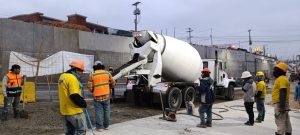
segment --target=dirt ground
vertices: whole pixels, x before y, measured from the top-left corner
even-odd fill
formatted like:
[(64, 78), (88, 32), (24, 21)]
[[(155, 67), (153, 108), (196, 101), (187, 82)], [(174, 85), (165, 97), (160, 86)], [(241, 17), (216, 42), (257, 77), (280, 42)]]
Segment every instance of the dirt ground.
[[(64, 121), (63, 117), (59, 113), (59, 102), (38, 102), (36, 103), (29, 104), (26, 106), (26, 110), (29, 114), (29, 119), (22, 119), (20, 118), (16, 119), (12, 117), (12, 112), (10, 112), (8, 121), (1, 121), (0, 130), (1, 135), (17, 135), (22, 134), (39, 135), (43, 134), (44, 135), (55, 135), (64, 133)], [(160, 109), (156, 107), (139, 107), (129, 103), (117, 102), (119, 103), (111, 104), (111, 124), (118, 123), (134, 119), (137, 119), (155, 115), (163, 113)], [(95, 123), (95, 115), (93, 106), (92, 101), (89, 101), (89, 112), (91, 116), (92, 122)]]
[[(9, 113), (9, 117), (8, 121), (1, 121), (0, 127), (0, 131), (1, 135), (17, 135), (22, 134), (39, 135), (43, 134), (44, 135), (55, 135), (64, 133), (64, 119), (59, 113), (59, 102), (38, 102), (36, 103), (26, 104), (26, 110), (29, 114), (29, 119), (22, 119), (20, 118), (16, 119), (12, 117), (12, 112)], [(160, 114), (163, 114), (159, 105), (152, 107), (144, 107), (136, 106), (132, 103), (127, 103), (123, 101), (117, 101), (111, 105), (111, 124), (118, 123), (130, 120), (142, 118)], [(89, 111), (93, 124), (95, 124), (95, 115), (93, 106), (92, 101), (89, 101)], [(243, 95), (243, 91), (235, 91), (235, 99), (241, 99)], [(291, 108), (299, 108), (298, 104), (291, 99)], [(224, 102), (227, 100), (218, 99), (215, 103)], [(294, 84), (292, 84), (292, 92), (294, 87)], [(272, 92), (268, 89), (268, 93)], [(196, 101), (196, 106), (198, 105)]]

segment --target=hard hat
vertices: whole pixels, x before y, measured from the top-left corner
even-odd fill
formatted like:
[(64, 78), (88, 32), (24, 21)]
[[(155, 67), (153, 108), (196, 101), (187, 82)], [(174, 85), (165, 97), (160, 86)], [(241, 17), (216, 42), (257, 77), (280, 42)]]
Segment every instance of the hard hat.
[(256, 74), (256, 76), (264, 76), (264, 73), (262, 71), (258, 71)]
[(104, 64), (100, 61), (95, 61), (94, 66), (97, 66), (98, 64), (102, 65)]
[(203, 72), (207, 72), (211, 73), (209, 69), (207, 68), (205, 68), (201, 71)]
[(69, 66), (78, 68), (84, 71), (84, 62), (80, 60), (73, 60), (70, 64)]
[(275, 67), (276, 67), (280, 69), (285, 72), (287, 72), (288, 68), (288, 65), (286, 63), (282, 62), (278, 63)]
[(244, 79), (244, 78), (248, 78), (252, 76), (250, 72), (248, 71), (244, 71), (242, 74), (241, 78)]

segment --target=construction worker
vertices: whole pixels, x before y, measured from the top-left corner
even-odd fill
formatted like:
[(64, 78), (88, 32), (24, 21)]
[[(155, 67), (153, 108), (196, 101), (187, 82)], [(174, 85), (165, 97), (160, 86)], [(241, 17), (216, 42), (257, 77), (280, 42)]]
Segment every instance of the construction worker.
[[(111, 89), (111, 95), (112, 99), (111, 97), (111, 101), (112, 103), (115, 96), (115, 91), (113, 86)], [(112, 66), (109, 66), (108, 71), (111, 75), (113, 74), (114, 70)]]
[(60, 113), (64, 116), (66, 128), (66, 135), (85, 135), (87, 127), (86, 122), (86, 118), (84, 113), (83, 110), (87, 106), (86, 102), (82, 96), (82, 90), (83, 86), (81, 81), (80, 80), (84, 70), (84, 65), (83, 61), (75, 60), (73, 60), (70, 65), (71, 69), (61, 75), (58, 81), (59, 96), (60, 106)]
[[(105, 71), (105, 67), (101, 61), (96, 61), (93, 66), (94, 71), (90, 74), (88, 84), (87, 86), (89, 90), (93, 95), (94, 99), (94, 105), (96, 117), (96, 131), (100, 132), (104, 130), (102, 129), (108, 130), (110, 119), (110, 88), (114, 88), (115, 82), (112, 78), (112, 75), (107, 71)], [(103, 109), (104, 113), (104, 124), (102, 124), (102, 117), (101, 108)]]
[(274, 134), (279, 135), (291, 135), (292, 129), (291, 123), (290, 121), (290, 117), (288, 113), (289, 109), (289, 104), (290, 88), (290, 84), (288, 78), (286, 77), (286, 73), (288, 69), (288, 65), (282, 62), (279, 62), (274, 68), (273, 74), (276, 79), (275, 78), (274, 84), (272, 90), (272, 102), (274, 105), (275, 109), (275, 122), (277, 126), (277, 132)]
[[(210, 74), (211, 73), (209, 69), (208, 68), (204, 68), (202, 72), (202, 79), (200, 79), (200, 85), (198, 88), (200, 100), (200, 105), (198, 110), (200, 117), (200, 124), (197, 125), (197, 127), (205, 128), (208, 127), (212, 127), (212, 105), (214, 101), (215, 97), (212, 87), (214, 81), (211, 79)], [(205, 112), (207, 117), (206, 119), (205, 117)]]
[(264, 73), (260, 71), (256, 73), (256, 83), (257, 81), (256, 85), (255, 100), (257, 108), (258, 114), (258, 118), (257, 116), (256, 121), (258, 123), (262, 123), (260, 122), (264, 121), (265, 114), (265, 110), (264, 101), (266, 94), (267, 91), (266, 86), (264, 79)]
[(3, 121), (5, 121), (9, 118), (7, 118), (8, 114), (8, 104), (12, 104), (13, 111), (14, 115), (14, 118), (18, 118), (19, 116), (19, 108), (18, 110), (20, 100), (20, 96), (22, 92), (22, 87), (20, 87), (24, 84), (24, 80), (26, 77), (24, 74), (23, 78), (20, 73), (21, 68), (19, 65), (15, 64), (11, 67), (9, 74), (8, 72), (3, 78), (2, 85), (4, 100), (4, 104), (2, 118)]
[(298, 81), (298, 84), (296, 84), (295, 89), (294, 96), (294, 100), (298, 102), (299, 106), (300, 104), (300, 78)]
[(244, 86), (243, 84), (242, 90), (244, 91), (244, 95), (243, 97), (244, 101), (244, 105), (249, 118), (247, 122), (243, 123), (248, 126), (253, 126), (254, 124), (254, 114), (253, 110), (254, 98), (255, 93), (256, 85), (254, 81), (251, 77), (252, 77), (251, 73), (248, 71), (244, 71), (241, 77), (243, 80)]

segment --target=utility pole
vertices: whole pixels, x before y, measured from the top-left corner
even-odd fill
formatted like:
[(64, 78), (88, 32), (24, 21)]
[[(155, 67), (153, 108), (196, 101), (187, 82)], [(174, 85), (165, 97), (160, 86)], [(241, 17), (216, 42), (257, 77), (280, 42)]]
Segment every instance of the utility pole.
[(167, 27), (165, 33), (166, 33), (166, 37), (168, 34)]
[(189, 33), (189, 37), (188, 37), (190, 45), (191, 43), (192, 45), (191, 38), (192, 38), (191, 33), (193, 30), (190, 28), (189, 27), (187, 32)]
[(138, 1), (139, 2), (135, 2), (135, 3), (131, 5), (135, 6), (135, 9), (133, 13), (135, 16), (134, 25), (135, 23), (135, 31), (137, 31), (137, 26), (138, 20), (137, 22), (138, 16), (138, 14), (139, 16), (141, 12), (140, 9), (136, 6), (138, 6), (138, 4), (142, 3)]
[(252, 50), (251, 46), (252, 44), (251, 36), (250, 32), (251, 34), (251, 29), (248, 30), (249, 34), (249, 51), (251, 54)]
[(176, 33), (175, 28), (174, 26), (173, 33), (173, 37), (176, 38), (175, 33)]
[(213, 45), (212, 32), (212, 27), (211, 30), (210, 38), (211, 42), (211, 47)]
[(266, 48), (264, 44), (263, 46), (263, 53), (265, 57), (266, 55)]

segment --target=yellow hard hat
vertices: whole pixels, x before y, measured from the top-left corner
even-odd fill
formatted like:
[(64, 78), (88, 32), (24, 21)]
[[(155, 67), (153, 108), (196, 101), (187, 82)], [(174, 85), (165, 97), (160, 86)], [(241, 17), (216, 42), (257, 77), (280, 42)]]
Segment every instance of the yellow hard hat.
[(276, 67), (280, 69), (285, 72), (287, 72), (288, 68), (288, 65), (286, 63), (282, 62), (278, 63), (275, 67)]
[(264, 73), (262, 71), (258, 71), (256, 74), (256, 76), (264, 76)]

